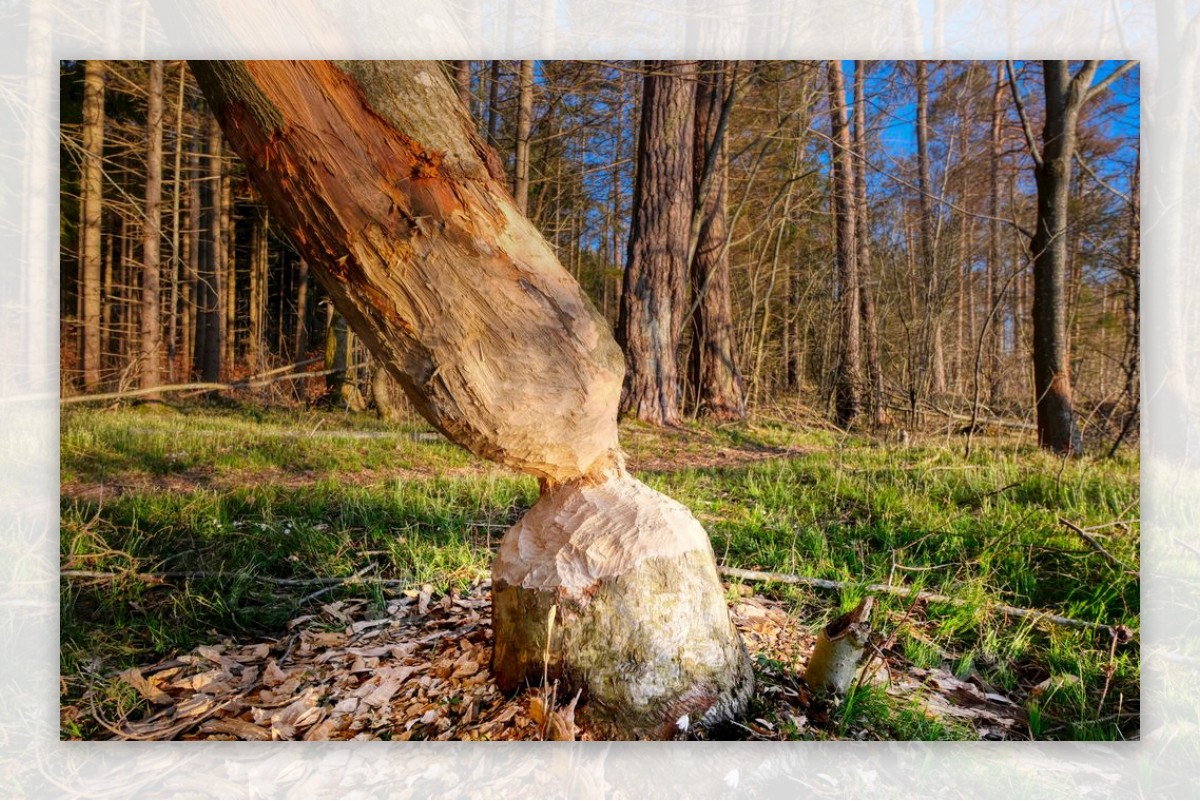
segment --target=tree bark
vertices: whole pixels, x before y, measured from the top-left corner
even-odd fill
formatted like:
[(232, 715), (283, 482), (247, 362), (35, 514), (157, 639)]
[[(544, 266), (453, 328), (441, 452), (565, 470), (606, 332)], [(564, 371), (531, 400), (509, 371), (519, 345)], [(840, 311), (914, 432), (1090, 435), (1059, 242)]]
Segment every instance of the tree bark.
[(523, 215), (528, 215), (528, 200), (530, 176), (530, 136), (533, 112), (533, 60), (522, 60), (519, 67), (519, 84), (517, 130), (515, 157), (514, 184), (514, 197), (518, 211)]
[(987, 303), (995, 312), (995, 318), (986, 335), (987, 377), (989, 404), (993, 406), (998, 402), (1003, 392), (1003, 372), (1000, 365), (1001, 340), (1006, 329), (1002, 308), (1002, 282), (999, 261), (1000, 164), (1002, 154), (1002, 137), (1003, 108), (1000, 102), (1004, 85), (1004, 65), (998, 63), (995, 85), (992, 97), (989, 156), (988, 243), (986, 272), (987, 284)]
[[(518, 214), (484, 143), (477, 137), (448, 79), (430, 62), (193, 62), (197, 78), (278, 223), (300, 249), (339, 310), (403, 386), (419, 412), (450, 438), (478, 454), (542, 478), (543, 494), (530, 513), (507, 534), (493, 573), (496, 679), (510, 690), (541, 680), (544, 654), (560, 680), (587, 693), (589, 716), (614, 737), (673, 735), (684, 714), (693, 722), (712, 723), (742, 708), (752, 681), (747, 657), (728, 618), (708, 539), (686, 510), (626, 475), (619, 456), (615, 422), (622, 375), (621, 356), (604, 322), (531, 223)], [(543, 649), (549, 608), (555, 609), (557, 636)]]
[(1045, 119), (1042, 135), (1041, 155), (1035, 167), (1037, 190), (1037, 222), (1031, 246), (1033, 254), (1033, 355), (1039, 443), (1044, 447), (1067, 455), (1081, 455), (1082, 443), (1073, 410), (1066, 325), (1067, 313), (1066, 291), (1068, 210), (1073, 158), (1076, 147), (1076, 124), (1096, 67), (1095, 62), (1088, 62), (1073, 79), (1067, 61), (1043, 61), (1045, 97)]
[(85, 78), (82, 135), (84, 155), (84, 166), (82, 182), (82, 211), (83, 223), (81, 232), (82, 270), (81, 306), (82, 310), (81, 363), (84, 390), (90, 392), (98, 388), (101, 374), (101, 295), (102, 273), (101, 230), (103, 201), (104, 94), (105, 69), (103, 61), (89, 60), (85, 66)]
[(828, 75), (832, 146), (833, 198), (836, 238), (836, 261), (841, 330), (840, 349), (835, 386), (835, 414), (838, 425), (848, 429), (861, 413), (861, 389), (862, 385), (859, 286), (857, 258), (854, 182), (851, 141), (847, 121), (844, 80), (840, 61), (829, 61)]
[(200, 220), (197, 234), (199, 241), (197, 270), (195, 360), (204, 382), (215, 382), (220, 380), (222, 353), (221, 274), (221, 242), (219, 220), (221, 169), (221, 132), (214, 120), (208, 119), (206, 175), (199, 182), (198, 200)]
[(918, 182), (921, 212), (920, 231), (920, 251), (922, 267), (925, 272), (924, 291), (925, 306), (922, 319), (922, 371), (929, 381), (921, 380), (918, 389), (922, 394), (929, 391), (936, 395), (944, 394), (946, 387), (941, 315), (942, 293), (935, 242), (934, 217), (928, 148), (929, 131), (928, 116), (928, 76), (925, 62), (918, 60), (916, 66), (917, 107), (916, 130), (918, 165)]
[(471, 72), (469, 60), (459, 60), (454, 62), (455, 68), (454, 77), (459, 96), (463, 104), (470, 114), (471, 106)]
[(222, 173), (220, 183), (218, 229), (217, 269), (220, 276), (221, 338), (222, 364), (225, 370), (231, 372), (236, 360), (237, 342), (237, 290), (234, 223), (232, 189), (232, 176), (225, 173), (222, 160)]
[(161, 382), (160, 256), (162, 172), (163, 94), (163, 61), (154, 60), (149, 63), (147, 126), (148, 151), (147, 155), (143, 239), (142, 307), (141, 320), (140, 359), (141, 364), (140, 387), (146, 389), (158, 386)]
[(296, 297), (296, 316), (294, 334), (294, 350), (293, 355), (296, 360), (302, 359), (307, 350), (307, 318), (309, 271), (307, 260), (302, 258), (299, 262)]
[(618, 338), (626, 356), (627, 370), (620, 411), (652, 425), (675, 425), (680, 422), (677, 356), (682, 324), (692, 199), (692, 151), (696, 61), (663, 61), (647, 63), (648, 74), (644, 78), (632, 220), (618, 321)]
[[(724, 130), (718, 130), (726, 89), (726, 70), (723, 61), (709, 61), (700, 63), (696, 92), (693, 156), (693, 192), (700, 220), (697, 242), (691, 265), (692, 290), (700, 296), (693, 319), (692, 355), (688, 363), (696, 399), (696, 415), (717, 420), (740, 420), (746, 416), (745, 397), (742, 376), (738, 365), (733, 326), (728, 251), (727, 204), (727, 161)], [(715, 148), (711, 162), (712, 173), (705, 188), (705, 172), (711, 148)]]

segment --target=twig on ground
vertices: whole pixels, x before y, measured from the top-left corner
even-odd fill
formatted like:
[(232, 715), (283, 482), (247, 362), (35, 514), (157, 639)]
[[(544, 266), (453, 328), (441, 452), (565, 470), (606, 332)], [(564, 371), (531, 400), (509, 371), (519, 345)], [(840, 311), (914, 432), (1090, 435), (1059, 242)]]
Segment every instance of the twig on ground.
[(1128, 570), (1122, 562), (1121, 562), (1102, 546), (1095, 538), (1082, 528), (1062, 517), (1058, 517), (1058, 522), (1080, 537), (1098, 553), (1114, 568), (1122, 570)]
[[(867, 591), (937, 603), (945, 603), (957, 606), (967, 606), (973, 602), (937, 593), (915, 590), (909, 587), (881, 584), (870, 584), (863, 586), (854, 583), (781, 573), (725, 567), (719, 567), (719, 572), (727, 576), (744, 580), (786, 583), (828, 590), (843, 590), (849, 588), (858, 588)], [(987, 609), (1010, 616), (1037, 621), (1043, 621), (1066, 627), (1104, 631), (1125, 641), (1136, 635), (1136, 631), (1122, 625), (1116, 626), (1064, 617), (1040, 610), (1010, 606), (1006, 604), (984, 603)]]

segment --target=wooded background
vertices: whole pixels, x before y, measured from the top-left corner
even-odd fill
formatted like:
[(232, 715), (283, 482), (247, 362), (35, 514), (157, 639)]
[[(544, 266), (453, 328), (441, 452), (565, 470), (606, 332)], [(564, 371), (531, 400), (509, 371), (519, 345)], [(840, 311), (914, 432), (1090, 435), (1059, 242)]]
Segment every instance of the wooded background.
[[(1081, 429), (1086, 447), (1109, 450), (1136, 437), (1139, 402), (1139, 94), (1137, 65), (1108, 62), (682, 62), (460, 61), (443, 64), (508, 177), (514, 197), (615, 330), (629, 368), (622, 410), (654, 424), (675, 423), (690, 415), (732, 420), (759, 412), (819, 415), (842, 427), (1034, 426), (1035, 406), (1066, 388), (1067, 432), (1041, 431), (1044, 445), (1077, 452), (1071, 428)], [(61, 63), (61, 369), (63, 398), (140, 389), (151, 396), (180, 384), (243, 384), (275, 403), (327, 401), (392, 414), (396, 395), (268, 214), (225, 142), (184, 62), (80, 61)], [(1061, 246), (1058, 263), (1043, 262), (1041, 286), (1058, 289), (1038, 303), (1035, 261)], [(1035, 380), (1035, 350), (1055, 360), (1045, 385)], [(1063, 336), (1037, 346), (1035, 318)], [(1040, 232), (1045, 220), (1062, 218), (1066, 233)]]

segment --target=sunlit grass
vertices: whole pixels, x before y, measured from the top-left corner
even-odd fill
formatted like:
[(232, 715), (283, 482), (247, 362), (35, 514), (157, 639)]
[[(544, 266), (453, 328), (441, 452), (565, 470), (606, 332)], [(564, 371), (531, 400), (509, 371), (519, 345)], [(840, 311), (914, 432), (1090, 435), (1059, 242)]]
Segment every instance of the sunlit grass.
[[(895, 649), (915, 666), (979, 675), (1001, 691), (1024, 697), (1036, 686), (1046, 685), (1029, 703), (1031, 735), (1108, 740), (1136, 732), (1139, 665), (1136, 641), (1116, 648), (1103, 632), (1051, 627), (1004, 616), (991, 609), (997, 602), (1109, 625), (1139, 626), (1138, 469), (1135, 457), (1062, 461), (1020, 443), (990, 442), (967, 459), (942, 443), (903, 447), (758, 422), (665, 433), (627, 425), (622, 435), (633, 464), (655, 459), (641, 478), (689, 506), (709, 530), (719, 563), (847, 582), (847, 591), (833, 595), (780, 584), (756, 589), (782, 598), (813, 631), (860, 600), (868, 583), (893, 583), (940, 592), (957, 600), (911, 610), (908, 599), (880, 596), (875, 629), (888, 636), (911, 611)], [(170, 409), (67, 410), (62, 417), (62, 477), (71, 491), (62, 501), (61, 556), (64, 569), (110, 574), (103, 580), (64, 579), (61, 600), (62, 671), (68, 679), (67, 703), (93, 678), (220, 639), (279, 636), (287, 622), (317, 604), (350, 594), (380, 598), (402, 586), (464, 587), (487, 576), (500, 536), (537, 498), (536, 482), (480, 461), (416, 424), (387, 425), (364, 415), (201, 407)], [(842, 730), (865, 727), (883, 737), (933, 739), (968, 737), (968, 730), (938, 721), (868, 685), (845, 700), (839, 712)], [(1058, 519), (1089, 529), (1121, 566), (1113, 566)], [(283, 582), (353, 577), (356, 582), (344, 587)], [(751, 456), (738, 461), (709, 458), (722, 448)], [(160, 583), (146, 574), (176, 576)]]

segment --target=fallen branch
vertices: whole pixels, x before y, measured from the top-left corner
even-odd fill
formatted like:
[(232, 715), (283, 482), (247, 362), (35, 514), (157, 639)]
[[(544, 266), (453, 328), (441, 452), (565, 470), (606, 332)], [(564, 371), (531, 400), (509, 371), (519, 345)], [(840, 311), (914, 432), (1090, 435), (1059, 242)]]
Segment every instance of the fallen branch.
[[(991, 426), (1030, 431), (1035, 430), (1036, 426), (1032, 423), (995, 417), (981, 417), (974, 419), (969, 415), (961, 414), (927, 404), (922, 404), (918, 409), (919, 413), (929, 414), (978, 426)], [(885, 404), (885, 408), (895, 411), (904, 412), (912, 412), (910, 407), (891, 404)]]
[[(743, 580), (786, 583), (828, 590), (842, 590), (850, 588), (860, 588), (866, 591), (936, 603), (943, 603), (959, 606), (970, 605), (971, 601), (932, 592), (915, 590), (909, 587), (884, 584), (870, 584), (862, 586), (855, 583), (809, 577), (790, 574), (725, 567), (718, 567), (722, 575)], [(989, 603), (985, 607), (992, 611), (1019, 618), (1047, 622), (1066, 627), (1104, 631), (1124, 642), (1132, 638), (1137, 632), (1122, 625), (1115, 626), (1070, 618), (1039, 610)]]
[[(291, 364), (240, 380), (228, 383), (206, 382), (168, 385), (124, 391), (66, 397), (59, 400), (62, 405), (78, 403), (121, 400), (156, 394), (192, 391), (197, 392), (257, 388), (281, 381), (320, 377), (340, 371), (330, 370), (307, 372), (295, 372), (281, 376), (277, 374), (291, 370), (295, 370), (323, 360), (323, 358), (314, 358)], [(362, 365), (350, 365), (346, 370), (356, 369)]]
[(1058, 522), (1081, 538), (1106, 560), (1113, 568), (1125, 571), (1127, 571), (1125, 565), (1121, 562), (1108, 551), (1092, 536), (1082, 528), (1062, 517), (1058, 517)]
[[(71, 579), (113, 580), (130, 578), (153, 584), (164, 584), (176, 580), (190, 580), (216, 578), (246, 577), (256, 581), (282, 586), (327, 586), (332, 587), (351, 584), (366, 583), (359, 573), (348, 577), (317, 577), (306, 579), (294, 579), (242, 574), (227, 572), (223, 573), (202, 571), (170, 571), (159, 573), (144, 573), (129, 571), (60, 570), (60, 577)], [(408, 586), (411, 582), (399, 580), (381, 580), (371, 580), (382, 586)]]

